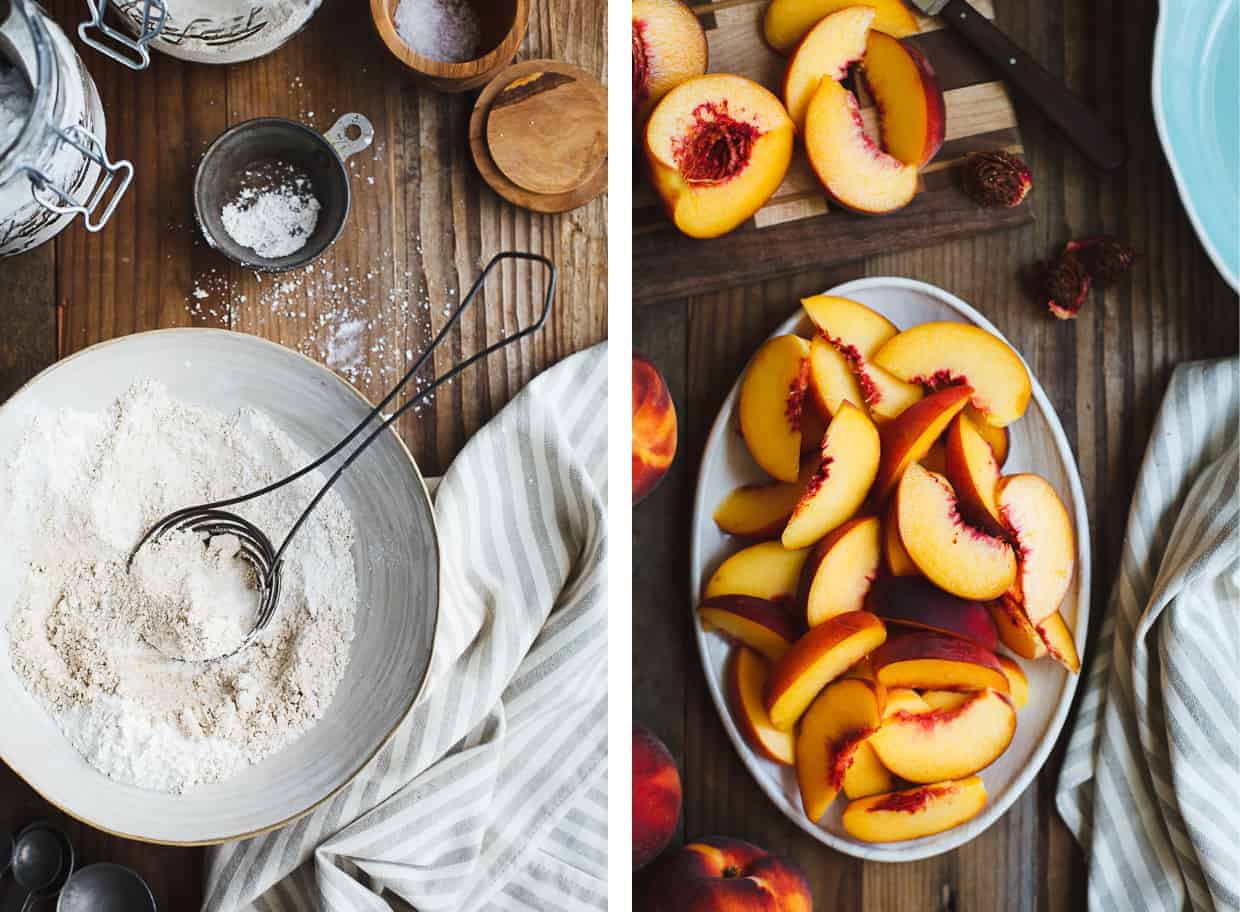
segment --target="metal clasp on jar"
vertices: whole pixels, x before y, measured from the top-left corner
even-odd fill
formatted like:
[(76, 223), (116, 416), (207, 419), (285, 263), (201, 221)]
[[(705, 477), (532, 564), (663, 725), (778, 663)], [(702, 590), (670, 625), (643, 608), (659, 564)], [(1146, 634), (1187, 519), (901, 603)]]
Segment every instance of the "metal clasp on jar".
[[(107, 224), (133, 178), (133, 165), (125, 159), (114, 163), (109, 160), (103, 145), (93, 132), (79, 125), (74, 124), (53, 131), (62, 142), (79, 152), (88, 162), (92, 162), (102, 170), (94, 189), (85, 203), (80, 202), (45, 173), (36, 167), (22, 165), (21, 169), (32, 181), (32, 197), (38, 205), (47, 211), (59, 215), (82, 215), (84, 227), (91, 232), (98, 232)], [(40, 190), (48, 191), (55, 196), (55, 202), (50, 202), (39, 195)], [(108, 191), (119, 180), (109, 198)], [(96, 215), (102, 204), (102, 211)]]
[[(85, 0), (91, 18), (78, 26), (78, 34), (83, 42), (114, 60), (134, 70), (145, 70), (150, 64), (149, 44), (162, 34), (167, 17), (166, 0), (129, 0), (128, 8), (142, 7), (141, 19), (131, 19), (138, 28), (138, 34), (136, 38), (108, 25), (104, 20), (109, 0)], [(91, 30), (97, 30), (103, 38), (94, 38)], [(104, 38), (112, 43), (105, 43)]]

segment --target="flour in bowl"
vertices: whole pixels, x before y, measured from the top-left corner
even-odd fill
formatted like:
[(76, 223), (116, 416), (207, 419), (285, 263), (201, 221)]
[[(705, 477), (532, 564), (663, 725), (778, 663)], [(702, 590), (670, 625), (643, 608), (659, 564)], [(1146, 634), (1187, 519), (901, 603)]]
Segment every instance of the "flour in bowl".
[[(33, 417), (17, 450), (0, 467), (0, 523), (6, 547), (0, 550), (0, 617), (7, 617), (9, 659), (19, 678), (87, 761), (113, 779), (172, 793), (227, 778), (290, 743), (320, 720), (346, 671), (357, 600), (352, 521), (340, 497), (331, 491), (311, 516), (285, 557), (279, 611), (259, 637), (235, 656), (205, 664), (173, 660), (150, 644), (155, 641), (174, 654), (217, 654), (249, 632), (255, 606), (253, 582), (236, 556), (236, 541), (220, 536), (207, 544), (190, 533), (165, 536), (157, 547), (142, 549), (131, 573), (125, 561), (148, 525), (175, 509), (256, 489), (311, 461), (268, 416), (250, 409), (227, 415), (176, 400), (157, 382), (138, 383), (105, 411), (53, 411)], [(285, 489), (234, 509), (279, 542), (324, 480), (315, 472)]]

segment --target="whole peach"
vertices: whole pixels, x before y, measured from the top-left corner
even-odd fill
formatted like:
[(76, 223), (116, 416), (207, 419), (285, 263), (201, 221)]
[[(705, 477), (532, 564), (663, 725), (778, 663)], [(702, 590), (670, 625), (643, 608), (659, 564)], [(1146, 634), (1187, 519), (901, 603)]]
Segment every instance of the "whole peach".
[(722, 837), (708, 837), (691, 843), (661, 863), (647, 895), (648, 912), (812, 912), (812, 898), (804, 874), (792, 859), (772, 855), (757, 846), (741, 840)]
[(649, 359), (635, 353), (632, 359), (632, 395), (633, 399), (632, 438), (633, 502), (638, 503), (654, 489), (670, 467), (675, 456), (677, 445), (677, 419), (674, 404), (666, 383), (658, 369)]
[(633, 870), (638, 870), (659, 855), (673, 836), (679, 821), (681, 806), (681, 782), (674, 759), (660, 739), (641, 723), (633, 722), (632, 794), (633, 798)]

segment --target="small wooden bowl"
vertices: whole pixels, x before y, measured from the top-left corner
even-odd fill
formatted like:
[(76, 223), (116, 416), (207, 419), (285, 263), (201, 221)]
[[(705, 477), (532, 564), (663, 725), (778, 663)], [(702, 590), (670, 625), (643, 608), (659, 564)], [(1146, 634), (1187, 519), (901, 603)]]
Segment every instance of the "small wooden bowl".
[(395, 25), (395, 16), (400, 0), (371, 0), (371, 14), (380, 36), (389, 51), (409, 69), (419, 81), (441, 92), (461, 92), (483, 85), (513, 60), (528, 28), (529, 14), (529, 0), (469, 0), (476, 10), (479, 18), (482, 46), (490, 49), (483, 55), (473, 60), (457, 63), (439, 61), (417, 54), (401, 37)]

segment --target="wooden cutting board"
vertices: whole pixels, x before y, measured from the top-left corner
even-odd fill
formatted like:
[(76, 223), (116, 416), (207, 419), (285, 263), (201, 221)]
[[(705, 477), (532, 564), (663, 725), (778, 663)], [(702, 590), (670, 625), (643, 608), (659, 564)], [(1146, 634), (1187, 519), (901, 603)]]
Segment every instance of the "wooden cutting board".
[[(706, 240), (688, 239), (672, 226), (639, 165), (634, 195), (633, 290), (635, 302), (699, 294), (817, 267), (824, 267), (876, 254), (1028, 223), (1034, 218), (1029, 200), (1014, 209), (982, 209), (959, 190), (959, 166), (971, 151), (1000, 148), (1023, 153), (1015, 112), (1005, 85), (994, 79), (993, 70), (952, 31), (935, 19), (920, 18), (921, 32), (904, 40), (920, 49), (933, 65), (945, 97), (946, 133), (943, 148), (922, 172), (922, 189), (912, 203), (898, 212), (879, 217), (857, 215), (828, 203), (798, 144), (789, 173), (773, 197), (747, 223), (725, 237)], [(769, 48), (762, 38), (762, 23), (769, 0), (710, 0), (692, 5), (707, 32), (711, 72), (733, 72), (754, 79), (779, 95), (786, 59)], [(878, 136), (874, 105), (861, 88), (864, 121), (871, 135)], [(992, 0), (975, 0), (976, 9), (993, 18)]]

